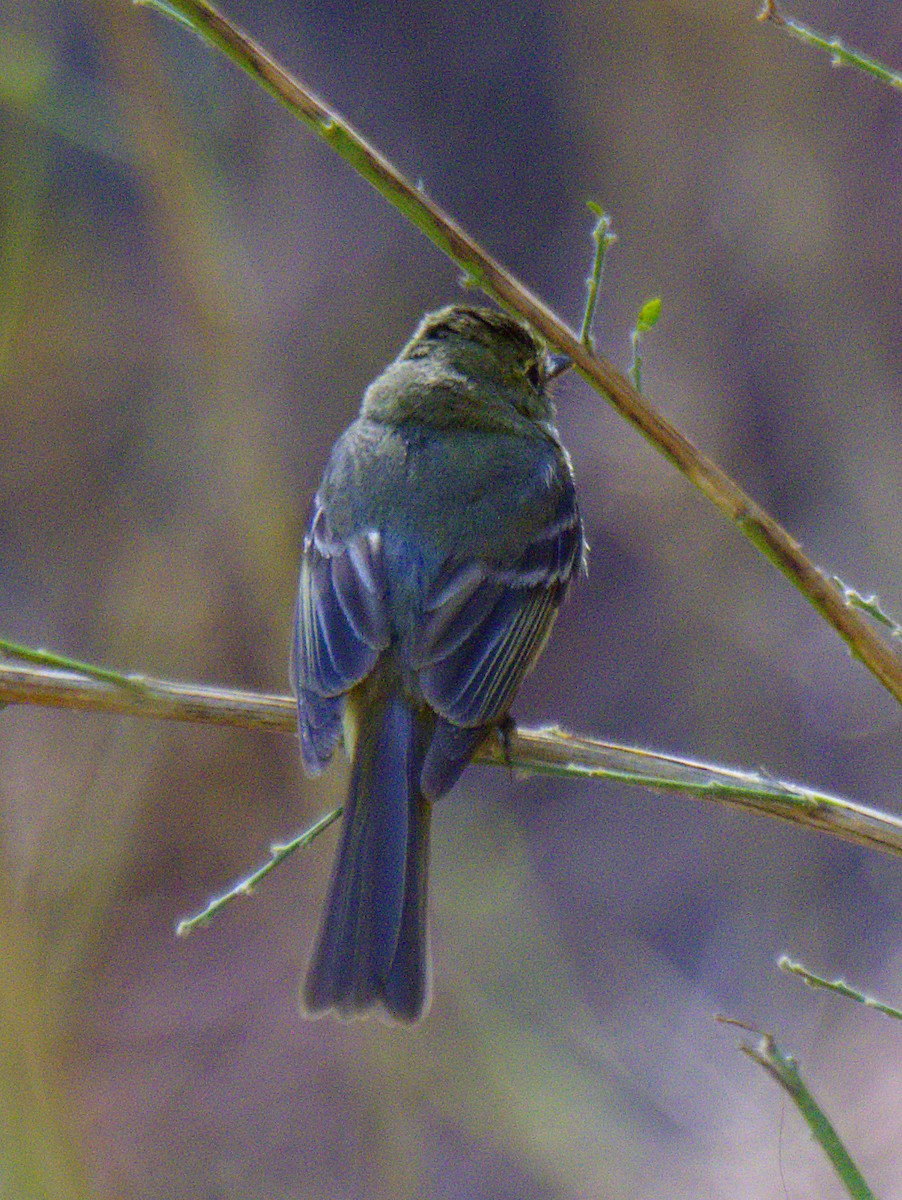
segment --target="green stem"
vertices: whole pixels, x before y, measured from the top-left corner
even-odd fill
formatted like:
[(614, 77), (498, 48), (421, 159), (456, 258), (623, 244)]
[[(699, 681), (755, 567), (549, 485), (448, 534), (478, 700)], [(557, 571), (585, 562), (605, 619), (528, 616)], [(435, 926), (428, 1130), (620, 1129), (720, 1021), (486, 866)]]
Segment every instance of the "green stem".
[(611, 217), (598, 205), (592, 201), (587, 201), (587, 207), (598, 217), (591, 233), (595, 246), (592, 271), (587, 281), (587, 301), (579, 337), (580, 342), (593, 354), (595, 349), (591, 331), (596, 312), (607, 251), (617, 240), (617, 236), (611, 229)]
[(641, 338), (638, 329), (634, 328), (631, 332), (630, 338), (631, 344), (631, 364), (629, 370), (629, 374), (634, 386), (637, 391), (641, 392), (641, 374), (642, 360), (640, 348)]
[(298, 850), (308, 845), (322, 832), (341, 816), (343, 808), (339, 807), (326, 814), (307, 829), (285, 843), (274, 843), (270, 848), (270, 856), (265, 863), (237, 882), (223, 893), (211, 899), (204, 908), (195, 914), (179, 921), (176, 927), (176, 936), (185, 937), (197, 929), (209, 923), (228, 903), (237, 898), (250, 896), (258, 884), (278, 866)]
[(133, 675), (125, 675), (114, 670), (93, 665), (52, 652), (0, 638), (0, 656), (17, 659), (39, 665), (77, 673), (86, 677), (141, 692), (144, 688), (144, 683), (140, 677)]
[[(850, 1196), (855, 1200), (875, 1200), (874, 1194), (862, 1176), (831, 1123), (805, 1084), (794, 1059), (780, 1048), (771, 1034), (764, 1034), (755, 1046), (742, 1042), (739, 1049), (757, 1063), (773, 1078), (792, 1100), (806, 1122), (814, 1138), (825, 1152)], [(758, 1032), (742, 1022), (726, 1018), (718, 1018), (722, 1023), (737, 1026), (750, 1032)]]
[(784, 954), (778, 961), (779, 968), (800, 978), (809, 986), (828, 990), (845, 998), (850, 999), (892, 1018), (902, 1020), (902, 1011), (864, 993), (852, 988), (842, 980), (828, 980), (811, 972), (800, 963), (794, 961)]
[(637, 316), (637, 321), (631, 332), (632, 360), (629, 373), (636, 391), (641, 393), (641, 373), (642, 359), (640, 349), (641, 340), (645, 334), (654, 328), (660, 318), (662, 307), (661, 297), (653, 297), (644, 303)]
[(766, 0), (758, 15), (760, 21), (769, 21), (786, 30), (788, 34), (811, 46), (828, 53), (834, 66), (847, 65), (869, 74), (891, 87), (902, 90), (902, 75), (860, 51), (848, 47), (837, 37), (828, 38), (793, 18), (782, 13), (774, 0)]

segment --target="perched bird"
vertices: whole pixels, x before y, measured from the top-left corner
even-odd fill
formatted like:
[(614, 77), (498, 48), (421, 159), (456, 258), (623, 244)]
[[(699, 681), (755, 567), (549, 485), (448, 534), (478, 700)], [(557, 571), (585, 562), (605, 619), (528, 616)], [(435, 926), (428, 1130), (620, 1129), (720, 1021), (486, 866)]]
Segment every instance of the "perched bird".
[(330, 1010), (347, 1019), (377, 1007), (388, 1018), (413, 1022), (428, 1005), (427, 880), (431, 804), (451, 788), (486, 735), (504, 721), (517, 688), (540, 654), (572, 577), (584, 562), (586, 550), (569, 457), (560, 441), (548, 395), (546, 350), (526, 327), (495, 310), (456, 305), (426, 315), (399, 357), (366, 389), (359, 416), (337, 440), (316, 496), (302, 558), (291, 674), (298, 705), (301, 750), (306, 770), (317, 773), (328, 762), (343, 731), (352, 765), (348, 799), (325, 912), (302, 995), (308, 1016)]

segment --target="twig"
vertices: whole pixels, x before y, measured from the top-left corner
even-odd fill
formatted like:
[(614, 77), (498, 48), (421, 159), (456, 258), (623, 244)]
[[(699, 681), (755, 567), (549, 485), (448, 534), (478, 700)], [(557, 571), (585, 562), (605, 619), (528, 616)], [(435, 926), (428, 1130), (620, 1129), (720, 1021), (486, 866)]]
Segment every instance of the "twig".
[(800, 978), (810, 987), (829, 990), (845, 998), (850, 999), (892, 1018), (902, 1020), (902, 1011), (864, 993), (852, 988), (843, 980), (839, 979), (830, 981), (811, 972), (800, 963), (794, 961), (784, 954), (778, 961), (779, 968)]
[(129, 686), (125, 687), (79, 673), (10, 664), (0, 661), (0, 703), (37, 705), (123, 714), (134, 716), (284, 732), (293, 732), (296, 722), (296, 702), (290, 697), (182, 684), (136, 675), (127, 676)]
[(225, 892), (211, 899), (201, 911), (189, 917), (179, 920), (176, 926), (176, 936), (183, 937), (206, 925), (229, 903), (240, 896), (250, 897), (259, 883), (287, 858), (300, 849), (308, 845), (322, 832), (341, 816), (344, 808), (338, 807), (325, 815), (304, 831), (285, 843), (273, 843), (270, 848), (270, 856), (266, 862), (232, 886)]
[(591, 353), (595, 354), (595, 348), (591, 333), (597, 307), (606, 256), (609, 249), (617, 240), (617, 236), (611, 229), (611, 217), (595, 201), (587, 201), (587, 206), (597, 219), (591, 235), (595, 246), (592, 270), (587, 280), (587, 300), (579, 340)]
[[(755, 1046), (740, 1041), (739, 1049), (765, 1070), (791, 1098), (806, 1122), (814, 1138), (821, 1146), (853, 1200), (875, 1200), (874, 1194), (862, 1176), (829, 1120), (805, 1084), (794, 1059), (780, 1048), (771, 1034), (763, 1033)], [(736, 1027), (757, 1034), (761, 1031), (733, 1018), (717, 1017), (720, 1023)]]
[[(574, 778), (605, 779), (661, 791), (675, 791), (761, 813), (830, 834), (845, 841), (902, 856), (902, 819), (831, 795), (763, 775), (583, 737), (552, 728), (515, 730), (502, 746), (497, 739), (489, 739), (476, 755), (479, 761), (533, 773)], [(189, 685), (134, 675), (125, 687), (75, 673), (0, 662), (0, 703), (36, 704), (295, 734), (296, 708), (293, 698)]]
[(644, 303), (638, 314), (636, 323), (631, 333), (632, 360), (629, 372), (633, 385), (641, 393), (641, 380), (642, 360), (640, 347), (642, 339), (647, 332), (654, 328), (660, 318), (662, 307), (662, 301), (660, 297), (654, 297)]
[(758, 20), (771, 22), (799, 40), (829, 54), (833, 66), (850, 66), (858, 69), (897, 89), (902, 89), (902, 75), (860, 51), (846, 46), (838, 37), (828, 38), (782, 12), (774, 0), (765, 0), (757, 16)]
[(54, 652), (28, 646), (8, 639), (0, 639), (0, 661), (4, 657), (18, 659), (38, 665), (75, 672), (97, 680), (140, 690), (143, 686), (138, 676), (126, 675), (111, 669), (90, 664)]
[(902, 704), (902, 661), (860, 614), (847, 604), (841, 591), (804, 553), (799, 543), (712, 461), (644, 400), (624, 374), (590, 351), (550, 309), (481, 248), (455, 221), (372, 147), (356, 131), (205, 0), (149, 0), (169, 16), (174, 15), (223, 52), (310, 127), (466, 273), (466, 277), (501, 304), (519, 314), (559, 351), (570, 357), (583, 378), (603, 395), (785, 574), (847, 643), (853, 653)]

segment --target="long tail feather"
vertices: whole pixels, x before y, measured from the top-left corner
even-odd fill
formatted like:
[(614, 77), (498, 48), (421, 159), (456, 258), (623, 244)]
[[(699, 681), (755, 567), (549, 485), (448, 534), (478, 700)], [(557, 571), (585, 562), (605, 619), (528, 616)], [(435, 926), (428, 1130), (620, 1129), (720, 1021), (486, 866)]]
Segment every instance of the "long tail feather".
[(366, 706), (362, 713), (343, 827), (319, 938), (311, 959), (303, 994), (304, 1009), (312, 1016), (332, 1009), (346, 1019), (380, 1006), (390, 1018), (410, 1022), (422, 1016), (428, 1001), (427, 886), (430, 803), (421, 795), (420, 778), (428, 730), (404, 698), (394, 693)]

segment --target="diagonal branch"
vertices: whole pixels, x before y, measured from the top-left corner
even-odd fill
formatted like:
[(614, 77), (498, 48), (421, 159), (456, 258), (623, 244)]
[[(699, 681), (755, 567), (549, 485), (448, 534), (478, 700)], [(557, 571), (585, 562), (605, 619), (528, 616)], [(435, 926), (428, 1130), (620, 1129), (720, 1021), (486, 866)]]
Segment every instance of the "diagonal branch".
[(469, 282), (526, 320), (556, 349), (570, 357), (582, 377), (600, 393), (699, 489), (793, 583), (845, 641), (852, 652), (902, 704), (902, 659), (874, 630), (864, 615), (850, 606), (841, 589), (803, 552), (801, 545), (720, 468), (647, 403), (624, 374), (593, 352), (540, 300), (502, 266), (432, 200), (403, 175), (342, 118), (205, 0), (139, 0), (182, 22), (229, 57), (325, 141), (456, 264), (463, 269)]
[(846, 45), (837, 37), (826, 37), (792, 17), (783, 14), (775, 0), (765, 0), (757, 16), (758, 21), (769, 21), (804, 43), (829, 54), (832, 66), (850, 66), (869, 74), (893, 88), (902, 91), (902, 74), (860, 51)]
[[(835, 1128), (803, 1079), (797, 1063), (793, 1057), (782, 1050), (771, 1033), (761, 1033), (757, 1044), (741, 1041), (738, 1048), (772, 1077), (790, 1098), (805, 1121), (814, 1140), (819, 1144), (836, 1171), (852, 1200), (876, 1200), (875, 1196), (842, 1142)], [(715, 1018), (719, 1023), (739, 1028), (751, 1033), (760, 1032), (741, 1020), (720, 1016)]]
[[(490, 738), (477, 754), (477, 761), (528, 772), (580, 779), (610, 780), (655, 790), (682, 793), (760, 813), (824, 832), (842, 840), (902, 856), (902, 818), (755, 772), (742, 771), (574, 735), (557, 728), (515, 730), (501, 742)], [(291, 697), (196, 686), (133, 675), (127, 677), (127, 686), (72, 671), (0, 662), (0, 704), (32, 704), (228, 726), (295, 735), (297, 706)]]

